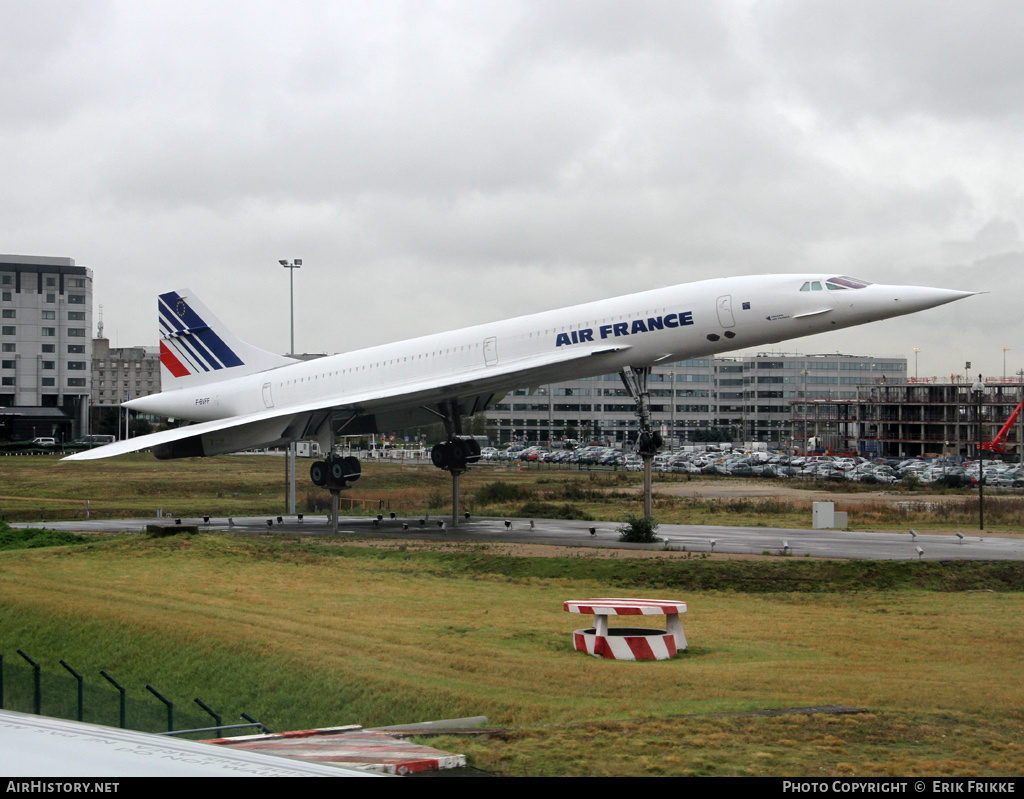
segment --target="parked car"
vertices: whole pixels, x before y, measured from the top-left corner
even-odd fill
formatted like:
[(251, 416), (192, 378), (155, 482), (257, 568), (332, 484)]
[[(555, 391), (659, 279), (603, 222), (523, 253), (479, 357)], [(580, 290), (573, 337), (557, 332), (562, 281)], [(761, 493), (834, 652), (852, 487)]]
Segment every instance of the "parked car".
[(116, 439), (114, 435), (102, 434), (94, 434), (81, 437), (72, 442), (72, 446), (83, 448), (92, 448), (106, 445), (107, 444), (114, 443)]

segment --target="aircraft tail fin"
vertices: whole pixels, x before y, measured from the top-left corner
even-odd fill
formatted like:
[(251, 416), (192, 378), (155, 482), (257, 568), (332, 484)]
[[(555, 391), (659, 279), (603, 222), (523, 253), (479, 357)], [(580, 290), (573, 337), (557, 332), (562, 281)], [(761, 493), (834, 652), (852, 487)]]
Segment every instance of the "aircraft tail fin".
[(293, 359), (263, 350), (241, 341), (187, 288), (159, 295), (158, 304), (162, 390), (169, 390), (203, 384), (264, 371), (295, 362)]

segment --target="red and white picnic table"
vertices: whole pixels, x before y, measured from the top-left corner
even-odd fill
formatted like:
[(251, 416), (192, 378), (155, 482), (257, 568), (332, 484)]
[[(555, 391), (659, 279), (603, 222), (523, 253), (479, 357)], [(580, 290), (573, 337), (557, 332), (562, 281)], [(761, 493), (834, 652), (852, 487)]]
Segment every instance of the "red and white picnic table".
[[(564, 601), (564, 610), (571, 613), (590, 614), (594, 616), (594, 627), (574, 631), (575, 650), (595, 656), (621, 660), (662, 660), (671, 658), (688, 647), (679, 614), (687, 612), (687, 603), (671, 600), (628, 598), (594, 598), (594, 599)], [(663, 614), (666, 618), (666, 629), (626, 627), (608, 628), (608, 616), (646, 616)]]

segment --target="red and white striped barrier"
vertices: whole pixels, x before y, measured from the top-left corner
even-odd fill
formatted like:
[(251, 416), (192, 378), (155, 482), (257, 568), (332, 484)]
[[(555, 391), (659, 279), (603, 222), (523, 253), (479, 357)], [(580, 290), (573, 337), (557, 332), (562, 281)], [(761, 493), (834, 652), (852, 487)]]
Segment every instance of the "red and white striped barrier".
[[(563, 608), (566, 612), (594, 615), (594, 628), (574, 630), (574, 644), (577, 651), (609, 659), (630, 660), (662, 660), (671, 658), (688, 646), (678, 614), (687, 612), (686, 603), (675, 601), (628, 598), (599, 598), (595, 599), (565, 601)], [(666, 629), (630, 628), (609, 628), (607, 621), (610, 616), (666, 615)]]

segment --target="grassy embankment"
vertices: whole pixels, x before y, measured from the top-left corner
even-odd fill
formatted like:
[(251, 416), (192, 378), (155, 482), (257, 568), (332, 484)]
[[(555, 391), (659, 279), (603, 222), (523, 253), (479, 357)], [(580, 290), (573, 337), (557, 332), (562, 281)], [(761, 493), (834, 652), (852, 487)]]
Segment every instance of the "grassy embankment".
[[(505, 774), (767, 774), (811, 776), (889, 774), (1019, 774), (1024, 768), (1024, 683), (1019, 654), (1024, 644), (1024, 567), (1018, 564), (832, 563), (783, 558), (743, 563), (681, 557), (664, 562), (601, 558), (582, 549), (560, 559), (499, 556), (487, 544), (451, 549), (392, 543), (383, 549), (290, 539), (196, 535), (154, 540), (141, 536), (92, 539), (86, 544), (0, 553), (0, 653), (22, 648), (54, 672), (61, 656), (98, 683), (97, 670), (106, 668), (142, 700), (147, 681), (181, 703), (198, 694), (230, 717), (243, 709), (280, 730), (350, 723), (373, 725), (482, 714), (513, 731), (489, 740), (442, 741), (479, 767)], [(590, 658), (572, 650), (571, 630), (590, 622), (562, 612), (563, 600), (608, 593), (673, 596), (691, 603), (684, 623), (692, 649), (674, 660), (656, 663), (622, 663)], [(672, 716), (823, 704), (861, 706), (872, 712), (852, 717), (681, 719)]]
[[(160, 462), (146, 454), (84, 463), (61, 463), (54, 455), (0, 459), (0, 510), (9, 522), (84, 518), (87, 506), (93, 518), (119, 518), (154, 515), (158, 509), (180, 516), (278, 514), (285, 512), (285, 459), (268, 456), (233, 456)], [(812, 500), (834, 499), (837, 510), (849, 512), (851, 526), (860, 529), (956, 530), (977, 524), (977, 496), (969, 490), (947, 491), (936, 497), (905, 487), (886, 489), (772, 480), (747, 482), (729, 478), (695, 478), (659, 475), (655, 483), (655, 513), (659, 522), (807, 527)], [(519, 469), (481, 465), (461, 477), (464, 509), (479, 515), (597, 519), (620, 522), (627, 514), (640, 512), (640, 474), (620, 472), (583, 472), (572, 469)], [(356, 505), (350, 512), (363, 515), (380, 508), (406, 515), (450, 513), (450, 477), (428, 465), (412, 466), (366, 463), (363, 478), (344, 493), (343, 513), (350, 499)], [(991, 532), (1024, 530), (1024, 498), (1012, 495), (986, 497), (986, 528)], [(309, 487), (305, 462), (300, 461), (298, 487), (299, 511), (324, 513), (329, 494)], [(715, 499), (692, 491), (690, 496), (673, 495), (674, 488), (707, 486), (710, 494), (722, 486), (753, 486), (753, 496)], [(796, 498), (772, 497), (771, 489), (780, 485), (816, 489)], [(861, 501), (867, 493), (879, 495), (877, 500)]]

